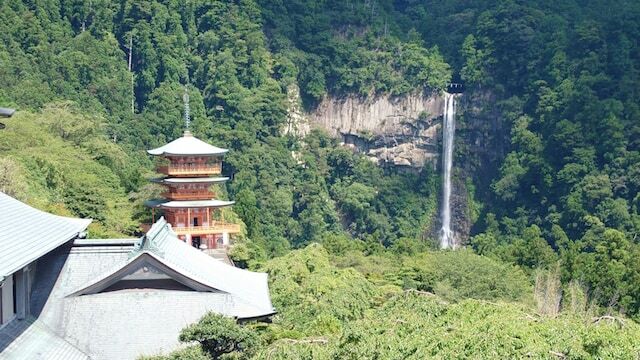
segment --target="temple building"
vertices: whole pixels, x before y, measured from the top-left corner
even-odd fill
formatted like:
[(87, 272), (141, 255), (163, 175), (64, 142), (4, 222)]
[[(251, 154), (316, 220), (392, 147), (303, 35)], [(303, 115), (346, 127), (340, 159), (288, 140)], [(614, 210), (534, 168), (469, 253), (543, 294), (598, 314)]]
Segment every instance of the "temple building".
[(160, 165), (157, 170), (163, 177), (151, 180), (165, 186), (165, 191), (162, 199), (148, 201), (146, 204), (152, 208), (154, 222), (156, 215), (155, 209), (160, 209), (166, 219), (180, 239), (197, 248), (206, 249), (226, 248), (230, 244), (229, 235), (240, 232), (240, 226), (225, 222), (222, 209), (235, 203), (217, 199), (214, 185), (223, 183), (229, 179), (221, 176), (222, 168), (222, 156), (229, 150), (216, 147), (202, 141), (192, 135), (187, 129), (183, 136), (161, 147), (147, 151), (152, 155), (161, 157)]
[(161, 157), (157, 171), (165, 176), (153, 180), (166, 187), (163, 198), (149, 201), (145, 203), (152, 208), (152, 219), (154, 223), (156, 216), (155, 210), (159, 209), (180, 239), (196, 248), (203, 249), (224, 249), (230, 245), (230, 234), (240, 233), (239, 225), (225, 222), (222, 208), (230, 206), (235, 202), (216, 199), (217, 194), (214, 190), (214, 185), (223, 183), (229, 179), (222, 176), (222, 157), (228, 150), (213, 146), (193, 136), (189, 130), (190, 119), (189, 110), (189, 97), (185, 86), (184, 103), (185, 130), (183, 136), (159, 148), (148, 150), (149, 154)]
[(95, 359), (135, 359), (143, 355), (155, 355), (172, 351), (182, 346), (178, 340), (181, 329), (197, 321), (209, 311), (242, 320), (267, 318), (275, 313), (270, 299), (267, 275), (237, 268), (215, 259), (181, 240), (164, 218), (158, 219), (143, 237), (128, 239), (85, 239), (85, 230), (92, 220), (60, 217), (37, 210), (0, 192), (0, 359), (66, 360)]

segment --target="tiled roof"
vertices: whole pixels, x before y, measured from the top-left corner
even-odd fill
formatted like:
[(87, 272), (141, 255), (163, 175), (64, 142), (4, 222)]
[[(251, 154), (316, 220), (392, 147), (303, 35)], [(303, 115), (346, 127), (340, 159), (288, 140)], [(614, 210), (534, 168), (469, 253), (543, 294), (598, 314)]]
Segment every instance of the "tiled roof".
[(227, 181), (230, 178), (226, 177), (191, 177), (187, 178), (165, 178), (151, 179), (152, 182), (169, 184), (178, 183), (218, 183)]
[[(159, 250), (159, 255), (171, 266), (183, 274), (208, 285), (212, 287), (244, 299), (247, 303), (252, 304), (260, 311), (265, 312), (261, 315), (253, 314), (247, 314), (241, 317), (250, 317), (263, 316), (274, 312), (270, 298), (266, 273), (260, 273), (243, 270), (216, 260), (199, 250), (178, 239), (164, 218), (162, 218), (155, 223), (147, 234), (147, 241), (155, 248)], [(143, 246), (137, 251), (145, 251), (144, 243)]]
[(10, 108), (4, 108), (0, 107), (0, 117), (11, 117), (15, 112), (15, 110)]
[(149, 154), (154, 155), (221, 155), (229, 151), (227, 149), (219, 148), (209, 144), (193, 136), (189, 132), (185, 132), (184, 136), (181, 137), (163, 146), (148, 151)]
[(81, 232), (85, 231), (92, 220), (63, 217), (50, 214), (31, 207), (5, 194), (0, 191), (0, 278), (8, 276), (64, 243), (73, 239)]
[(90, 359), (87, 355), (49, 330), (44, 324), (37, 320), (31, 318), (26, 320), (19, 320), (13, 321), (0, 331), (0, 360), (6, 360), (85, 360)]
[(232, 316), (244, 318), (262, 317), (274, 313), (269, 294), (266, 273), (257, 273), (237, 268), (215, 259), (178, 239), (164, 218), (160, 218), (152, 227), (135, 248), (128, 261), (119, 265), (84, 284), (73, 292), (74, 294), (83, 293), (85, 289), (96, 288), (97, 284), (112, 284), (120, 274), (129, 273), (126, 269), (129, 265), (135, 263), (140, 256), (148, 255), (176, 273), (214, 292), (222, 292), (240, 299), (245, 303), (244, 313), (236, 313)]
[[(102, 240), (78, 239), (71, 245), (61, 246), (40, 258), (37, 265), (31, 297), (31, 312), (37, 321), (14, 321), (0, 330), (0, 359), (66, 359), (75, 360), (90, 358), (94, 360), (135, 359), (142, 355), (155, 355), (169, 352), (183, 345), (178, 340), (179, 333), (186, 326), (196, 322), (209, 311), (237, 318), (263, 317), (274, 313), (269, 294), (266, 274), (250, 272), (227, 265), (180, 241), (165, 220), (161, 218), (142, 239), (112, 239)], [(207, 291), (196, 291), (161, 288), (133, 288), (105, 289), (85, 295), (74, 295), (80, 289), (110, 276), (142, 257), (152, 257), (181, 276), (206, 285)]]
[(146, 201), (144, 204), (150, 207), (175, 208), (183, 208), (187, 207), (191, 208), (210, 207), (223, 207), (232, 205), (236, 202), (232, 201), (227, 201), (214, 199), (208, 200), (187, 200), (181, 201), (175, 200), (171, 201), (166, 199), (156, 199), (154, 200)]

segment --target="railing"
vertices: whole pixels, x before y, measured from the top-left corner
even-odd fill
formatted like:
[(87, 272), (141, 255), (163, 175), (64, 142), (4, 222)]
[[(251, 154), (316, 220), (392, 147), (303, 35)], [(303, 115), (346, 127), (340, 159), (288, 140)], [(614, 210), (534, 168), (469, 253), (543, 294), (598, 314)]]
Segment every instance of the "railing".
[(157, 169), (158, 172), (168, 175), (199, 175), (203, 174), (205, 175), (216, 174), (220, 174), (222, 170), (222, 166), (219, 164), (217, 165), (195, 166), (159, 166)]
[(208, 192), (185, 192), (177, 193), (165, 192), (160, 195), (163, 197), (172, 200), (209, 200), (215, 197), (215, 194), (207, 191)]
[[(226, 232), (231, 234), (235, 233), (239, 233), (241, 229), (239, 224), (235, 224), (222, 222), (218, 221), (214, 221), (211, 225), (193, 226), (182, 226), (179, 224), (171, 229), (178, 235), (191, 234), (199, 235), (206, 234), (220, 234)], [(148, 232), (153, 224), (148, 223), (144, 223), (139, 226), (143, 232)]]
[(227, 223), (219, 222), (215, 222), (209, 225), (195, 226), (176, 226), (171, 229), (178, 235), (190, 234), (194, 235), (213, 234), (218, 234), (226, 232), (229, 233), (240, 233), (240, 225), (236, 224)]

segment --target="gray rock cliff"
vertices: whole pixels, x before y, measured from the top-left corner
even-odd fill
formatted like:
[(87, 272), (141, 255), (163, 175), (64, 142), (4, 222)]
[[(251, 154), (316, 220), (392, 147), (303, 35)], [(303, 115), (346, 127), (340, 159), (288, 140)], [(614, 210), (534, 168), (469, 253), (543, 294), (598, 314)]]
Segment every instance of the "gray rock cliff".
[(419, 168), (426, 166), (435, 166), (438, 156), (437, 143), (443, 109), (443, 99), (436, 93), (428, 93), (424, 92), (398, 97), (387, 95), (366, 98), (353, 96), (339, 98), (326, 96), (313, 111), (304, 114), (299, 105), (297, 88), (290, 88), (289, 93), (289, 122), (285, 131), (303, 136), (315, 127), (322, 128), (332, 135), (341, 138), (344, 145), (349, 146), (367, 155), (371, 160), (381, 164)]

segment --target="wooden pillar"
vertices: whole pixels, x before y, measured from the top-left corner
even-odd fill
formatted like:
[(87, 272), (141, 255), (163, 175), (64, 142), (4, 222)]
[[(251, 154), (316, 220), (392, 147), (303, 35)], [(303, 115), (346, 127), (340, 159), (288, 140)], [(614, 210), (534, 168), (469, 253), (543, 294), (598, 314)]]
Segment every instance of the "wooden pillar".
[(188, 227), (192, 227), (191, 219), (191, 215), (190, 208), (187, 208), (187, 220), (186, 224)]
[(210, 208), (206, 208), (207, 223), (210, 228), (212, 225), (210, 221)]

